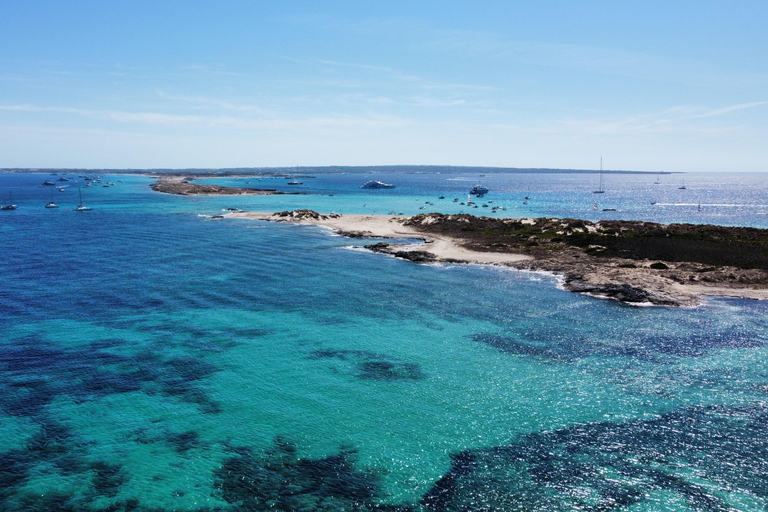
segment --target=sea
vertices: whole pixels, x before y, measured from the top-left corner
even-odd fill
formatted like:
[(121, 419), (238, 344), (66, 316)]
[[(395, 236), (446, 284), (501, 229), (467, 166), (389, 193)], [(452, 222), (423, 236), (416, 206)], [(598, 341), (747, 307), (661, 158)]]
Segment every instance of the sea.
[[(450, 173), (350, 173), (214, 178), (201, 183), (281, 190), (287, 194), (264, 196), (174, 196), (151, 191), (152, 177), (91, 170), (103, 181), (88, 188), (82, 174), (0, 173), (0, 202), (17, 204), (17, 209), (0, 211), (0, 511), (372, 511), (763, 511), (768, 505), (768, 302), (711, 297), (695, 308), (637, 307), (563, 291), (558, 276), (483, 265), (418, 264), (363, 250), (373, 240), (343, 238), (324, 228), (218, 217), (233, 209), (274, 212), (308, 207), (321, 213), (369, 214), (467, 213), (490, 216), (644, 220), (768, 228), (768, 174), (698, 173), (656, 175), (604, 173), (604, 193), (596, 195), (597, 173), (488, 173), (455, 169)], [(468, 191), (480, 183), (490, 192), (467, 206)], [(370, 179), (392, 184), (390, 189), (360, 189)], [(93, 209), (75, 212), (78, 203)]]

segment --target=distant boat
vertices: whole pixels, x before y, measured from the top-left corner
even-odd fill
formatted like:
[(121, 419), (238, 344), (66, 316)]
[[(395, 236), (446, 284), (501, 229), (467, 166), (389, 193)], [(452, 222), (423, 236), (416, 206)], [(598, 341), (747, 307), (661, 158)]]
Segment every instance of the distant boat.
[(54, 202), (53, 197), (53, 189), (51, 189), (51, 201), (46, 204), (45, 207), (46, 208), (58, 208), (58, 205)]
[(490, 190), (482, 185), (478, 184), (473, 187), (469, 193), (471, 194), (480, 196), (485, 194), (489, 192), (489, 191)]
[(396, 187), (391, 184), (387, 184), (380, 181), (376, 181), (370, 180), (360, 187), (363, 189), (391, 189)]
[(603, 173), (602, 162), (602, 158), (601, 156), (600, 163), (599, 184), (598, 189), (593, 191), (593, 193), (597, 194), (601, 194), (605, 192), (604, 190), (603, 183)]
[(660, 184), (660, 178), (657, 177), (655, 182), (653, 183), (656, 184), (658, 184), (656, 185)]
[(289, 184), (287, 185), (301, 185), (304, 183), (297, 181), (292, 181), (287, 183)]
[(79, 187), (79, 191), (80, 203), (75, 209), (75, 211), (89, 211), (93, 209), (91, 208), (83, 205), (83, 203), (81, 190)]
[(686, 188), (686, 186), (684, 181), (683, 179), (682, 184), (678, 189), (683, 190), (687, 189)]
[(55, 184), (55, 183), (49, 180), (45, 180), (42, 184), (44, 186), (54, 186)]
[(0, 210), (14, 210), (18, 207), (14, 204), (13, 203), (12, 199), (12, 195), (13, 194), (9, 193), (9, 201), (8, 203), (1, 206), (0, 205)]

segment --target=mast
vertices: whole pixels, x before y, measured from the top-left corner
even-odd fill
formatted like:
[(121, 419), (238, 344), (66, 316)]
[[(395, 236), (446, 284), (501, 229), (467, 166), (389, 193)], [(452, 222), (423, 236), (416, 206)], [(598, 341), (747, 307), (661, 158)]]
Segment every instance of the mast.
[(600, 165), (599, 184), (599, 189), (602, 193), (603, 189), (603, 168), (602, 155), (600, 158)]
[(600, 157), (600, 166), (599, 181), (599, 185), (598, 189), (593, 191), (593, 193), (600, 194), (604, 193), (603, 182), (603, 170), (602, 157)]

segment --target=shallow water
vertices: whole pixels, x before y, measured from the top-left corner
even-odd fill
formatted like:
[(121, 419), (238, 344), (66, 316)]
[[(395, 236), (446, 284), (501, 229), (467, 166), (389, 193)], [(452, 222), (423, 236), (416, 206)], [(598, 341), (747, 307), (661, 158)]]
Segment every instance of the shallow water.
[[(47, 175), (0, 175), (0, 192), (11, 189), (17, 210), (0, 214), (0, 333), (0, 507), (4, 510), (369, 510), (545, 510), (764, 510), (768, 504), (767, 429), (768, 306), (761, 302), (718, 299), (696, 309), (635, 308), (560, 291), (553, 277), (480, 266), (420, 265), (349, 248), (370, 242), (332, 236), (324, 229), (243, 220), (209, 220), (227, 206), (268, 211), (308, 206), (323, 212), (405, 212), (452, 211), (452, 198), (478, 181), (478, 176), (414, 175), (335, 175), (304, 179), (306, 195), (224, 198), (175, 197), (150, 192), (146, 177), (112, 176), (116, 187), (82, 189), (91, 212), (72, 212), (79, 199), (73, 186), (56, 196), (60, 209), (43, 209), (51, 190), (37, 186)], [(633, 187), (658, 188), (648, 176), (627, 176), (617, 197), (618, 213), (592, 210), (591, 176), (490, 175), (481, 179), (493, 191), (484, 198), (509, 207), (495, 215), (603, 216), (698, 222), (699, 208), (632, 206)], [(701, 221), (763, 226), (764, 176), (686, 175), (687, 190), (723, 206)], [(397, 189), (372, 191), (358, 189), (369, 178), (397, 184)], [(517, 196), (523, 189), (531, 199), (526, 206)]]

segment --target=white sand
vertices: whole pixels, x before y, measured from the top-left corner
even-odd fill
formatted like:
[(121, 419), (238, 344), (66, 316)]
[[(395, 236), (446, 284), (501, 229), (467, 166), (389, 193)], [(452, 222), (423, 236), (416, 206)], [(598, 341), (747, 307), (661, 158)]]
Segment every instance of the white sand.
[(398, 249), (407, 251), (411, 250), (428, 252), (443, 260), (453, 260), (470, 263), (493, 264), (502, 264), (513, 263), (531, 259), (529, 256), (517, 254), (480, 252), (464, 249), (454, 238), (427, 235), (401, 223), (406, 217), (378, 215), (346, 215), (316, 219), (296, 219), (288, 217), (281, 217), (272, 213), (256, 212), (236, 212), (226, 215), (232, 217), (284, 222), (307, 225), (314, 225), (328, 227), (343, 234), (353, 233), (371, 237), (392, 238), (411, 238), (425, 240), (425, 244), (408, 244), (398, 245)]

